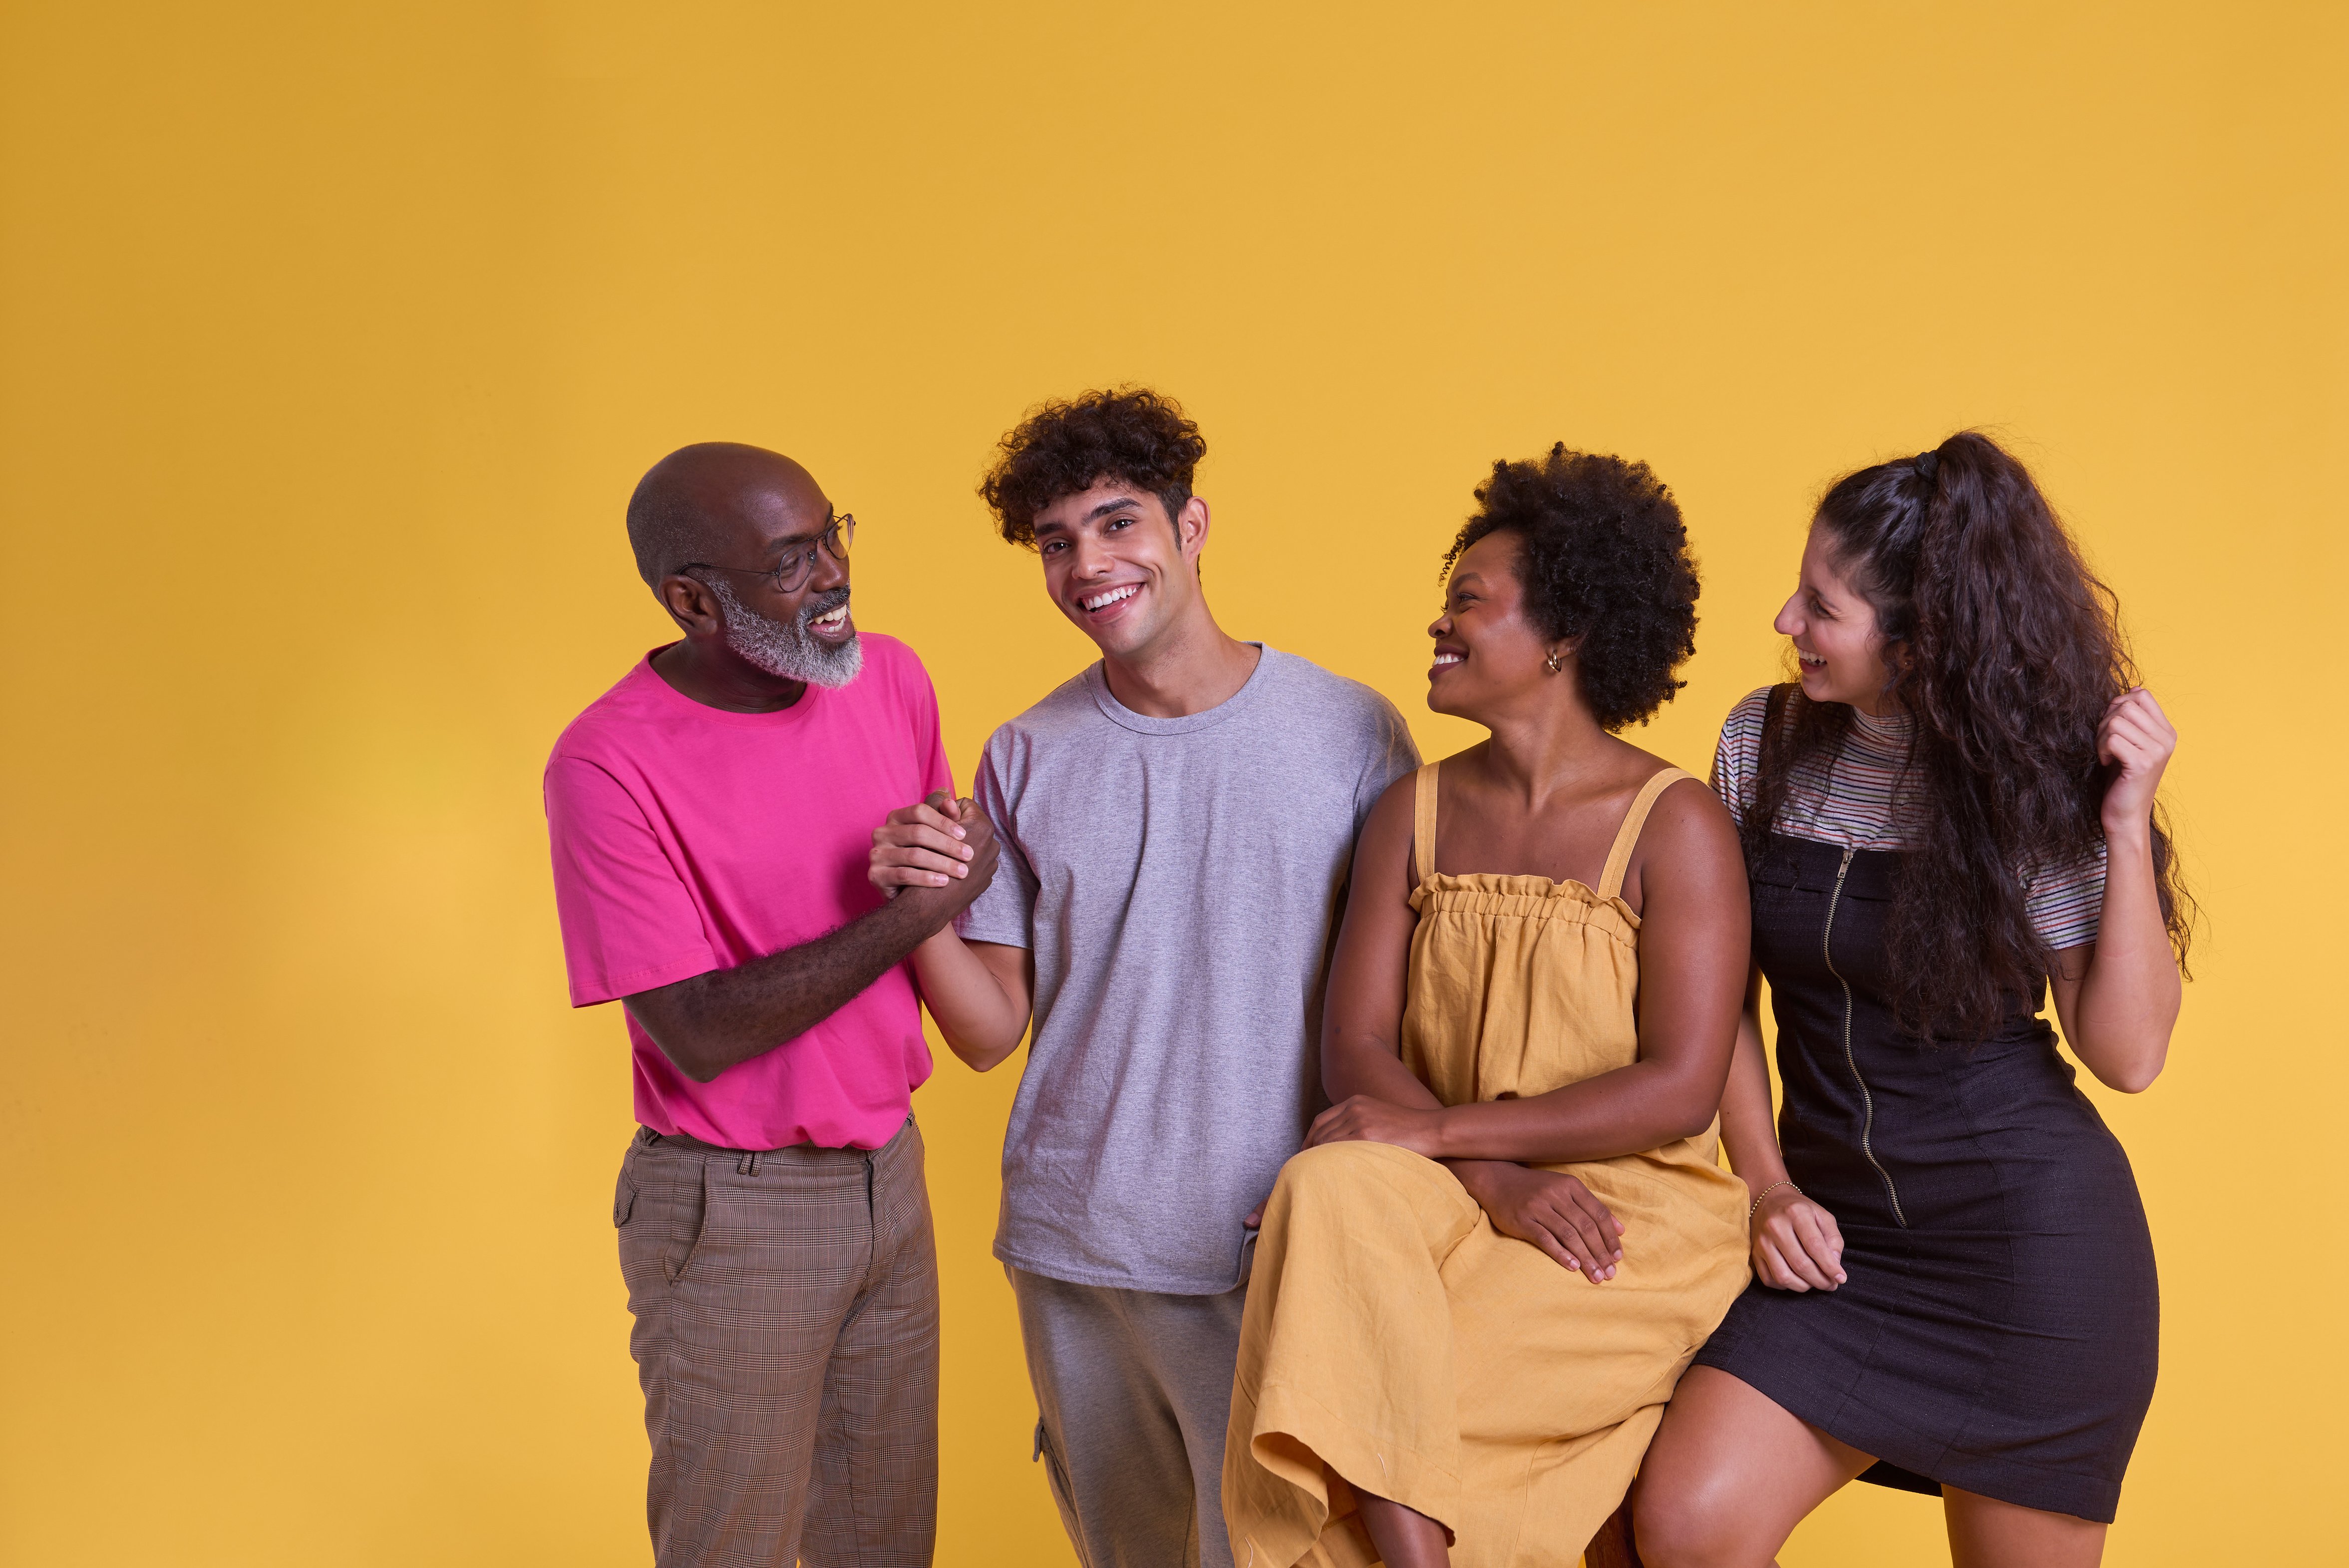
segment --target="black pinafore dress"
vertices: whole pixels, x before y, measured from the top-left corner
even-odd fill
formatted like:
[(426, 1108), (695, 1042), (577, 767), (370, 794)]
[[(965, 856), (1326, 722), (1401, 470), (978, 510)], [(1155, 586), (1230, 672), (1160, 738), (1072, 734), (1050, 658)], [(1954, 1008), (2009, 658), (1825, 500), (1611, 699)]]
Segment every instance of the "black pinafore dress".
[(1945, 1484), (2015, 1504), (2109, 1523), (2155, 1383), (2159, 1315), (2154, 1253), (2127, 1157), (2075, 1083), (2034, 997), (2017, 997), (2000, 1027), (1981, 1042), (1907, 1036), (1894, 1022), (1883, 940), (1899, 856), (1774, 834), (1753, 882), (1754, 951), (1772, 993), (1783, 1093), (1779, 1134), (1790, 1178), (1837, 1219), (1848, 1281), (1833, 1292), (1793, 1293), (1751, 1284), (1696, 1358), (1738, 1377), (1805, 1421), (1882, 1461), (1862, 1479), (1932, 1493)]

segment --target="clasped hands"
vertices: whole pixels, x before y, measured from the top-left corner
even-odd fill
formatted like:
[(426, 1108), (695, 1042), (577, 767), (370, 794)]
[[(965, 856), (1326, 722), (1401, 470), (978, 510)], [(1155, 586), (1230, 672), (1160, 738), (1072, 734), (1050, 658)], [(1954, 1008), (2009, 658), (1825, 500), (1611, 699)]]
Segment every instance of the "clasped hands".
[[(1446, 1160), (1447, 1164), (1499, 1233), (1531, 1244), (1566, 1268), (1597, 1284), (1615, 1276), (1623, 1255), (1619, 1243), (1625, 1228), (1577, 1176), (1506, 1161)], [(1317, 1116), (1307, 1133), (1306, 1147), (1351, 1140), (1386, 1142), (1432, 1159), (1444, 1160), (1443, 1133), (1446, 1109), (1406, 1107), (1357, 1094)]]
[(992, 823), (969, 798), (957, 800), (939, 790), (921, 803), (895, 810), (874, 832), (867, 879), (892, 900), (906, 890), (953, 889), (946, 897), (955, 911), (965, 906), (990, 883), (1000, 851)]

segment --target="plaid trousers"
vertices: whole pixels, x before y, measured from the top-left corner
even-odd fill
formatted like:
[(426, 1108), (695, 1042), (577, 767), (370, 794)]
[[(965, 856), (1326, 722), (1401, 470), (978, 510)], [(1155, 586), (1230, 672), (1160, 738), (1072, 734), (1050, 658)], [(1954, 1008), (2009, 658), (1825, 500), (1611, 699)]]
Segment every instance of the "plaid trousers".
[(935, 1250), (920, 1136), (911, 1118), (886, 1145), (873, 1151), (800, 1146), (761, 1153), (724, 1150), (639, 1130), (622, 1162), (614, 1211), (652, 1452), (647, 1509), (658, 1568), (928, 1568), (935, 1542), (938, 1301)]

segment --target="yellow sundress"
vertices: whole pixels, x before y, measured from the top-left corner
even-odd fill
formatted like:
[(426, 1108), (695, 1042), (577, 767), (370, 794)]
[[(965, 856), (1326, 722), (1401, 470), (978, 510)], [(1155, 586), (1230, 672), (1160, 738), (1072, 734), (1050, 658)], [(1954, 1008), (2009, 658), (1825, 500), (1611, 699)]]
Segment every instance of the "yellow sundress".
[[(1286, 1164), (1266, 1211), (1247, 1300), (1225, 1456), (1222, 1499), (1237, 1568), (1358, 1568), (1379, 1560), (1358, 1520), (1350, 1483), (1405, 1504), (1447, 1527), (1458, 1568), (1573, 1563), (1625, 1493), (1679, 1377), (1748, 1280), (1744, 1187), (1716, 1162), (1718, 1120), (1702, 1134), (1639, 1154), (1546, 1167), (1577, 1175), (1625, 1225), (1618, 1275), (1596, 1285), (1527, 1243), (1501, 1234), (1444, 1166), (1392, 1145), (1353, 1140), (1305, 1150)], [(1438, 875), (1433, 869), (1439, 764), (1415, 778), (1413, 934), (1401, 1043), (1402, 1060), (1446, 1105), (1538, 1095), (1636, 1061), (1639, 919), (1619, 896), (1631, 849), (1661, 789), (1690, 774), (1670, 768), (1647, 782), (1619, 829), (1598, 888), (1529, 875)]]

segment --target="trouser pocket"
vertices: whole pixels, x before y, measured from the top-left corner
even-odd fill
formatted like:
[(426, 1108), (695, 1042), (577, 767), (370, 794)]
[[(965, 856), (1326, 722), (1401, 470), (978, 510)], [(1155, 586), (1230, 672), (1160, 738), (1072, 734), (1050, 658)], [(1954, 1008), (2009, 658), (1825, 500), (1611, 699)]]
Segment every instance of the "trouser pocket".
[(1041, 1462), (1045, 1470), (1049, 1486), (1063, 1521), (1064, 1530), (1082, 1568), (1092, 1568), (1085, 1534), (1080, 1523), (1072, 1488), (1047, 1426), (1040, 1414), (1034, 1431), (1031, 1462)]

